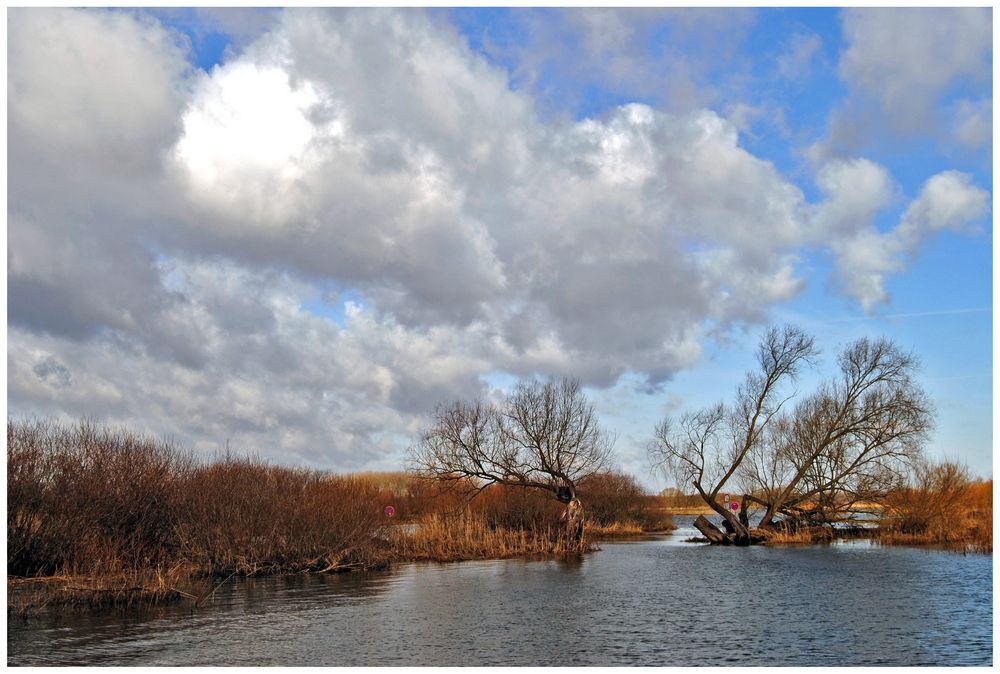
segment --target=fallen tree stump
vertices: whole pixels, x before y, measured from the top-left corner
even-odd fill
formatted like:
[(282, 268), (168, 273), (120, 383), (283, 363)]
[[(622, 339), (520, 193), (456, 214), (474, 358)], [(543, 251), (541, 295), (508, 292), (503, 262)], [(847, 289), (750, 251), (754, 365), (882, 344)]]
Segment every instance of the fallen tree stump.
[(719, 529), (714, 525), (704, 516), (700, 514), (692, 525), (713, 544), (730, 544), (732, 541)]

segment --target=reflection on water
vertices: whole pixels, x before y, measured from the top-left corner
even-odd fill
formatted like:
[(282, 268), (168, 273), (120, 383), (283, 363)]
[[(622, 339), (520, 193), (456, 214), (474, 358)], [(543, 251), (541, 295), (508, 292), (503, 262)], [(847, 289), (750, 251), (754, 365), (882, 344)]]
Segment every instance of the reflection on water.
[(70, 615), (27, 622), (8, 618), (8, 664), (197, 665), (654, 665), (947, 665), (992, 663), (992, 557), (873, 545), (867, 541), (801, 548), (728, 548), (682, 543), (696, 533), (689, 518), (677, 518), (681, 526), (671, 537), (637, 542), (603, 543), (600, 552), (567, 560), (521, 560), (404, 564), (389, 572), (231, 580), (201, 610), (179, 605), (126, 614)]

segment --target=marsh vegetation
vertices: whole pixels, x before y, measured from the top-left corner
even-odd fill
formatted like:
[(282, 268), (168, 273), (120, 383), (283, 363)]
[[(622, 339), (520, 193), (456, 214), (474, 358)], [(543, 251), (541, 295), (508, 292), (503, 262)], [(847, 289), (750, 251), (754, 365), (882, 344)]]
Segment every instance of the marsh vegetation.
[[(440, 482), (405, 473), (373, 473), (348, 476), (272, 465), (259, 458), (227, 452), (211, 460), (199, 459), (189, 450), (124, 429), (105, 428), (88, 422), (70, 425), (38, 420), (8, 422), (8, 606), (32, 610), (55, 604), (98, 607), (177, 599), (202, 600), (226, 577), (372, 569), (411, 559), (456, 560), (567, 553), (560, 503), (541, 494), (496, 484), (485, 489), (471, 480)], [(581, 481), (578, 489), (593, 503), (584, 550), (596, 536), (669, 529), (671, 520), (659, 507), (659, 498), (644, 495), (635, 480), (625, 475), (601, 472)], [(389, 504), (397, 511), (392, 519), (384, 511)]]

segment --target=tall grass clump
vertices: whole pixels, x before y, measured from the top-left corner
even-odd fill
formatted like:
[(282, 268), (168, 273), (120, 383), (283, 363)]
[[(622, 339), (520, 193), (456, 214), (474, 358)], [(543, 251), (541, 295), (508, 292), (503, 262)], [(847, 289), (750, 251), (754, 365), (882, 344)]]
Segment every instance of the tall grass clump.
[[(570, 547), (558, 528), (510, 528), (498, 526), (481, 513), (467, 510), (459, 513), (449, 514), (436, 513), (425, 516), (417, 527), (410, 528), (398, 527), (392, 532), (392, 544), (399, 557), (410, 560), (425, 560), (443, 562), (476, 559), (497, 559), (538, 555), (561, 555), (571, 551)], [(578, 547), (572, 547), (573, 552), (579, 552)]]

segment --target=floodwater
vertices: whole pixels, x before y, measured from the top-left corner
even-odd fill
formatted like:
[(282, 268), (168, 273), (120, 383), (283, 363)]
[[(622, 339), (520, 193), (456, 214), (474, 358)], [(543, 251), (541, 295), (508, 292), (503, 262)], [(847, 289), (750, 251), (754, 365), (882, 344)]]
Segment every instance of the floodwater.
[(681, 528), (671, 536), (637, 541), (602, 542), (600, 551), (571, 560), (520, 560), (401, 564), (386, 572), (230, 580), (200, 609), (179, 605), (150, 609), (23, 619), (8, 617), (8, 665), (363, 665), (639, 665), (654, 666), (731, 665), (992, 665), (992, 557), (907, 547), (882, 547), (863, 541), (811, 547), (712, 547), (683, 541), (694, 534), (690, 518), (678, 517)]

